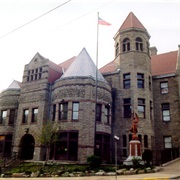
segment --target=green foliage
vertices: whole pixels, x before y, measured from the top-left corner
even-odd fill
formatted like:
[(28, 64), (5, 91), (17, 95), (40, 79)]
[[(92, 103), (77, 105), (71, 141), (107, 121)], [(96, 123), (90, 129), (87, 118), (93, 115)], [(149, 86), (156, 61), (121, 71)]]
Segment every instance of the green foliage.
[(40, 144), (45, 146), (46, 150), (46, 163), (49, 159), (50, 149), (50, 146), (54, 143), (56, 143), (58, 139), (57, 130), (58, 129), (60, 128), (56, 126), (58, 125), (56, 124), (55, 124), (51, 121), (50, 120), (48, 121), (47, 122), (43, 124), (43, 128), (39, 130), (39, 133), (37, 137), (37, 140)]
[(143, 165), (139, 164), (141, 163), (141, 159), (139, 158), (134, 157), (132, 160), (132, 161), (134, 168), (139, 168)]
[(39, 131), (38, 139), (38, 143), (39, 142), (43, 145), (47, 147), (49, 147), (49, 146), (57, 141), (57, 127), (55, 127), (55, 125), (51, 122), (53, 121), (49, 121), (43, 124), (43, 128)]
[(100, 157), (93, 155), (89, 156), (87, 158), (87, 163), (89, 164), (90, 168), (95, 169), (95, 168), (99, 168), (101, 164), (101, 160)]

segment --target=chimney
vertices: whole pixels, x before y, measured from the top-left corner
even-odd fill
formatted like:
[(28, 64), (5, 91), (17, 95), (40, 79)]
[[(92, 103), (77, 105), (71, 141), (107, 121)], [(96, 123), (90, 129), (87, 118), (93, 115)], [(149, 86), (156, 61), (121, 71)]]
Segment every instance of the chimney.
[(150, 47), (150, 55), (152, 56), (157, 55), (157, 51), (158, 51), (156, 47), (154, 46), (155, 47)]

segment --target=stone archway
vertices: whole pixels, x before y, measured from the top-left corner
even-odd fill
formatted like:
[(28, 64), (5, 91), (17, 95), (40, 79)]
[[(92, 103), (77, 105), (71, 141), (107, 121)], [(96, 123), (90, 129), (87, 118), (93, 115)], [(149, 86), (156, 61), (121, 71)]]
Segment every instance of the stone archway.
[(34, 147), (35, 141), (33, 136), (29, 134), (25, 134), (21, 139), (20, 144), (20, 149), (19, 156), (20, 154), (20, 159), (26, 160), (30, 160), (33, 159), (34, 151)]

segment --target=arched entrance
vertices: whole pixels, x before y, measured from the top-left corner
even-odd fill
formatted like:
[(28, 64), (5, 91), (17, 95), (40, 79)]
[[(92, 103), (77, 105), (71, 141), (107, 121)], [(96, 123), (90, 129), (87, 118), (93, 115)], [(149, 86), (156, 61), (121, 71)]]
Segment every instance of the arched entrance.
[(20, 144), (20, 149), (19, 156), (20, 154), (20, 159), (26, 160), (30, 160), (33, 159), (34, 149), (34, 147), (35, 141), (33, 136), (29, 134), (25, 134), (21, 139)]

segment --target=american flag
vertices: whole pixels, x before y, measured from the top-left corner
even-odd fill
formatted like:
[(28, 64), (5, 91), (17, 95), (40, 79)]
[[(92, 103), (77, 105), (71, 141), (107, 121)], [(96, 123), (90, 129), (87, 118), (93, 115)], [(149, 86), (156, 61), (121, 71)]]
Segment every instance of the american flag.
[(98, 24), (103, 25), (107, 25), (107, 26), (111, 25), (111, 24), (105, 21), (99, 17), (98, 18)]

